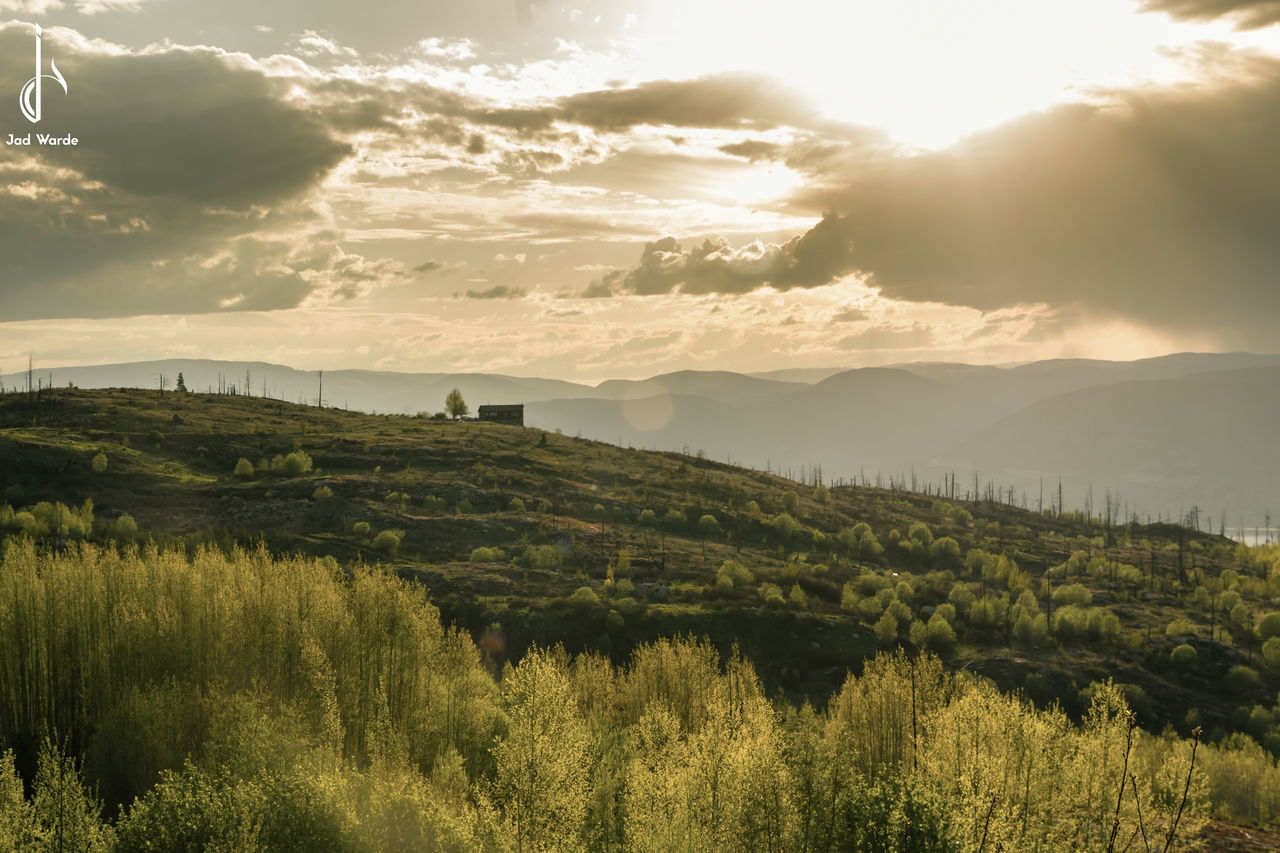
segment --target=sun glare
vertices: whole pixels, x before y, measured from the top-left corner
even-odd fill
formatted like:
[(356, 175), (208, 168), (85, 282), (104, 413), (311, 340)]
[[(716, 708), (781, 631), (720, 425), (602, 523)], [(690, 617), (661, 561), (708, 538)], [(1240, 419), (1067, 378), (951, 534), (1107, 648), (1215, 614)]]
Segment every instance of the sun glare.
[(793, 0), (783, 6), (750, 0), (725, 8), (724, 4), (655, 0), (636, 41), (642, 52), (641, 73), (651, 78), (678, 78), (734, 70), (763, 73), (787, 82), (835, 120), (884, 128), (898, 141), (920, 147), (943, 147), (974, 131), (1059, 102), (1084, 97), (1097, 88), (1191, 79), (1196, 71), (1176, 60), (1176, 50), (1209, 39), (1280, 52), (1280, 28), (1245, 34), (1236, 33), (1228, 23), (1200, 24), (1177, 23), (1160, 14), (1138, 14), (1134, 4), (1120, 0), (1002, 0), (855, 2), (835, 4), (820, 0)]

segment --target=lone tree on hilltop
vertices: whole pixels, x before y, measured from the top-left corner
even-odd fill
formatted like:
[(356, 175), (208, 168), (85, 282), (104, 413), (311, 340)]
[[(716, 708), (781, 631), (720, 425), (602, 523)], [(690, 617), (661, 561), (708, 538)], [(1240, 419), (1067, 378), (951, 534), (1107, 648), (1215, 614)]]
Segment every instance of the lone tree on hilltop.
[(179, 372), (176, 385), (176, 392), (186, 393), (188, 390), (185, 384), (183, 374)]
[(456, 387), (447, 394), (445, 401), (445, 407), (446, 411), (451, 417), (455, 419), (466, 416), (469, 412), (469, 408), (462, 396), (460, 390)]

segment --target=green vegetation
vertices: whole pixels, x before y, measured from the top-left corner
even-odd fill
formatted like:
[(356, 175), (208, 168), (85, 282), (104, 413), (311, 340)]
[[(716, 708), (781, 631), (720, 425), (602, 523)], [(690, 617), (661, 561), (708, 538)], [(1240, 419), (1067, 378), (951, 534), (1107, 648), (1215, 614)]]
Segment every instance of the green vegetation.
[[(66, 780), (66, 757), (106, 808), (90, 822), (103, 843), (129, 847), (187, 815), (203, 834), (172, 845), (241, 848), (282, 838), (312, 838), (312, 849), (391, 849), (390, 828), (459, 849), (664, 848), (674, 837), (710, 847), (932, 849), (1104, 848), (1114, 806), (1129, 709), (1138, 714), (1131, 747), (1137, 789), (1122, 794), (1122, 826), (1132, 833), (1140, 800), (1148, 831), (1166, 831), (1181, 795), (1194, 728), (1205, 731), (1183, 827), (1207, 815), (1264, 823), (1280, 816), (1280, 547), (1248, 548), (1187, 528), (1024, 511), (995, 501), (959, 502), (893, 489), (803, 484), (682, 454), (641, 452), (505, 425), (366, 415), (247, 398), (60, 389), (34, 420), (15, 397), (0, 398), (0, 536), (8, 536), (0, 627), (17, 663), (7, 664), (3, 735), (31, 796), (42, 758)], [(885, 666), (946, 698), (926, 707), (918, 692), (916, 726), (893, 760), (869, 759), (874, 741), (903, 734), (864, 709), (841, 731), (837, 700)], [(972, 735), (988, 713), (1025, 745), (978, 741), (987, 762), (968, 760), (946, 724)], [(625, 699), (635, 674), (662, 648), (671, 669), (647, 700)], [(1087, 764), (1078, 792), (1038, 791), (1043, 769)], [(919, 835), (857, 835), (868, 827), (919, 827)], [(709, 779), (734, 780), (731, 793), (708, 795)], [(513, 730), (534, 738), (503, 753)], [(546, 754), (545, 772), (515, 759)], [(422, 647), (439, 629), (454, 645)], [(24, 832), (45, 832), (35, 810)], [(544, 695), (575, 697), (547, 710)]]
[[(1141, 831), (1159, 840), (1193, 837), (1211, 806), (1257, 809), (1264, 820), (1280, 809), (1280, 772), (1259, 749), (1205, 747), (1136, 731), (1119, 686), (1098, 684), (1081, 724), (999, 691), (988, 680), (950, 674), (937, 657), (885, 653), (848, 678), (820, 709), (770, 701), (749, 662), (700, 642), (665, 640), (639, 646), (621, 667), (598, 655), (537, 648), (499, 669), (489, 647), (445, 626), (419, 586), (367, 568), (348, 576), (331, 560), (273, 558), (264, 551), (105, 550), (85, 543), (55, 556), (24, 540), (5, 546), (0, 579), (19, 605), (0, 610), (0, 635), (14, 652), (0, 669), (0, 736), (16, 747), (0, 759), (1, 830), (12, 849), (74, 838), (74, 849), (469, 850), (629, 849), (763, 850), (806, 849), (979, 850), (992, 843), (1005, 849), (1105, 850), (1117, 824), (1126, 838)], [(1245, 772), (1257, 787), (1234, 801), (1232, 775)], [(34, 766), (36, 783), (27, 800), (14, 773)], [(585, 606), (600, 603), (593, 590), (580, 588)]]

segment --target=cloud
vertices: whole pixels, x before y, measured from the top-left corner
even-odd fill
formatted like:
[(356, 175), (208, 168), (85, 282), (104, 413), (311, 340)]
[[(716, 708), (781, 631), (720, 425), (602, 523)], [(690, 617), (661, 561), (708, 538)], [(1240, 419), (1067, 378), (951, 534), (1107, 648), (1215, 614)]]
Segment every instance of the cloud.
[(764, 161), (775, 161), (781, 159), (783, 155), (784, 147), (778, 144), (760, 140), (749, 139), (738, 143), (734, 143), (721, 146), (718, 150), (729, 155), (743, 158), (753, 163)]
[(343, 58), (354, 58), (359, 54), (353, 49), (340, 45), (335, 41), (314, 31), (308, 30), (296, 38), (296, 50), (302, 56), (310, 58), (324, 56)]
[(21, 14), (45, 15), (49, 12), (64, 8), (63, 0), (0, 0), (0, 12), (11, 12)]
[(561, 99), (558, 104), (562, 119), (599, 130), (620, 131), (641, 125), (711, 128), (770, 128), (782, 125), (810, 127), (825, 123), (802, 97), (768, 78), (742, 73), (726, 73), (682, 81), (661, 80), (645, 82), (633, 87), (584, 92)]
[(823, 186), (802, 191), (792, 202), (833, 210), (804, 236), (780, 245), (736, 249), (714, 240), (686, 253), (671, 238), (647, 244), (638, 267), (594, 281), (589, 293), (742, 292), (767, 283), (780, 289), (817, 286), (857, 272), (890, 298), (993, 310), (1011, 306), (1041, 304), (1095, 319), (1120, 318), (1165, 332), (1205, 335), (1234, 348), (1276, 349), (1274, 325), (1280, 314), (1280, 242), (1275, 238), (1280, 217), (1280, 126), (1280, 62), (1254, 56), (1244, 76), (1233, 59), (1233, 77), (1194, 87), (1115, 92), (1106, 103), (1063, 105), (978, 135), (949, 150), (861, 163)]
[(428, 273), (440, 270), (444, 267), (444, 264), (440, 262), (432, 260), (423, 263), (414, 267), (412, 271), (419, 273)]
[[(315, 204), (310, 192), (351, 151), (322, 117), (287, 100), (284, 82), (268, 77), (245, 57), (203, 48), (165, 47), (139, 54), (80, 39), (72, 31), (46, 31), (46, 47), (70, 82), (69, 93), (46, 98), (42, 132), (78, 137), (77, 147), (0, 148), (0, 256), (4, 268), (0, 312), (7, 320), (278, 309), (351, 297), (404, 276), (402, 266), (341, 252), (329, 212)], [(0, 80), (26, 73), (29, 28), (0, 25)]]
[(521, 298), (526, 295), (526, 290), (499, 285), (483, 291), (467, 290), (466, 297), (470, 299), (481, 300), (509, 300)]
[(1234, 21), (1239, 29), (1256, 29), (1280, 22), (1280, 0), (1142, 0), (1140, 8), (1144, 11), (1162, 11), (1177, 19), (1192, 20), (1209, 20), (1219, 18), (1228, 18)]
[(822, 286), (851, 271), (851, 239), (839, 218), (830, 214), (806, 234), (782, 244), (757, 241), (735, 249), (723, 238), (709, 239), (687, 251), (671, 236), (644, 245), (639, 266), (629, 271), (614, 271), (593, 282), (582, 295), (593, 298), (624, 293), (654, 295), (677, 291), (692, 294), (723, 293), (746, 293), (766, 285), (782, 290)]

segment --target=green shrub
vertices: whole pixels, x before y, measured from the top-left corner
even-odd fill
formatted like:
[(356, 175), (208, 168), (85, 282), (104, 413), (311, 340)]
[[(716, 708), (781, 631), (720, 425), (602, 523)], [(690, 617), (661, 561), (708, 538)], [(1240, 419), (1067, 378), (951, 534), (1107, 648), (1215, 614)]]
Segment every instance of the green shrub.
[(394, 531), (390, 530), (382, 530), (374, 539), (372, 544), (375, 549), (381, 553), (388, 555), (393, 555), (397, 552), (401, 542), (401, 535)]
[(102, 473), (106, 471), (108, 466), (108, 459), (104, 451), (99, 451), (96, 455), (92, 457), (91, 464), (92, 470), (96, 473)]
[(1268, 666), (1275, 668), (1280, 666), (1280, 636), (1272, 636), (1263, 643), (1262, 648), (1262, 655)]
[(329, 486), (321, 486), (313, 491), (313, 499), (320, 501), (330, 499), (335, 495)]
[(1243, 665), (1236, 665), (1231, 667), (1222, 680), (1223, 688), (1232, 693), (1243, 693), (1256, 688), (1259, 682), (1259, 675), (1257, 671), (1250, 667)]
[(233, 475), (237, 478), (243, 480), (248, 480), (254, 478), (255, 470), (253, 465), (248, 459), (241, 457), (238, 460), (234, 468)]
[(471, 553), (469, 558), (471, 562), (484, 563), (499, 562), (503, 560), (505, 555), (501, 549), (497, 548), (481, 546), (474, 549)]
[(371, 527), (369, 522), (364, 521), (360, 521), (353, 524), (352, 531), (356, 536), (367, 537), (371, 532)]
[(526, 510), (526, 505), (524, 501), (518, 497), (513, 497), (508, 505), (508, 511), (519, 513), (524, 513)]
[(1180, 644), (1173, 649), (1170, 653), (1170, 657), (1171, 663), (1181, 669), (1191, 669), (1198, 663), (1198, 654), (1195, 648), (1187, 644)]
[(286, 455), (283, 459), (279, 469), (285, 476), (294, 477), (300, 476), (311, 471), (313, 466), (313, 460), (307, 453), (301, 450), (296, 450)]
[(590, 587), (584, 586), (578, 588), (570, 597), (570, 601), (576, 605), (586, 608), (590, 608), (599, 607), (601, 603), (598, 594)]

